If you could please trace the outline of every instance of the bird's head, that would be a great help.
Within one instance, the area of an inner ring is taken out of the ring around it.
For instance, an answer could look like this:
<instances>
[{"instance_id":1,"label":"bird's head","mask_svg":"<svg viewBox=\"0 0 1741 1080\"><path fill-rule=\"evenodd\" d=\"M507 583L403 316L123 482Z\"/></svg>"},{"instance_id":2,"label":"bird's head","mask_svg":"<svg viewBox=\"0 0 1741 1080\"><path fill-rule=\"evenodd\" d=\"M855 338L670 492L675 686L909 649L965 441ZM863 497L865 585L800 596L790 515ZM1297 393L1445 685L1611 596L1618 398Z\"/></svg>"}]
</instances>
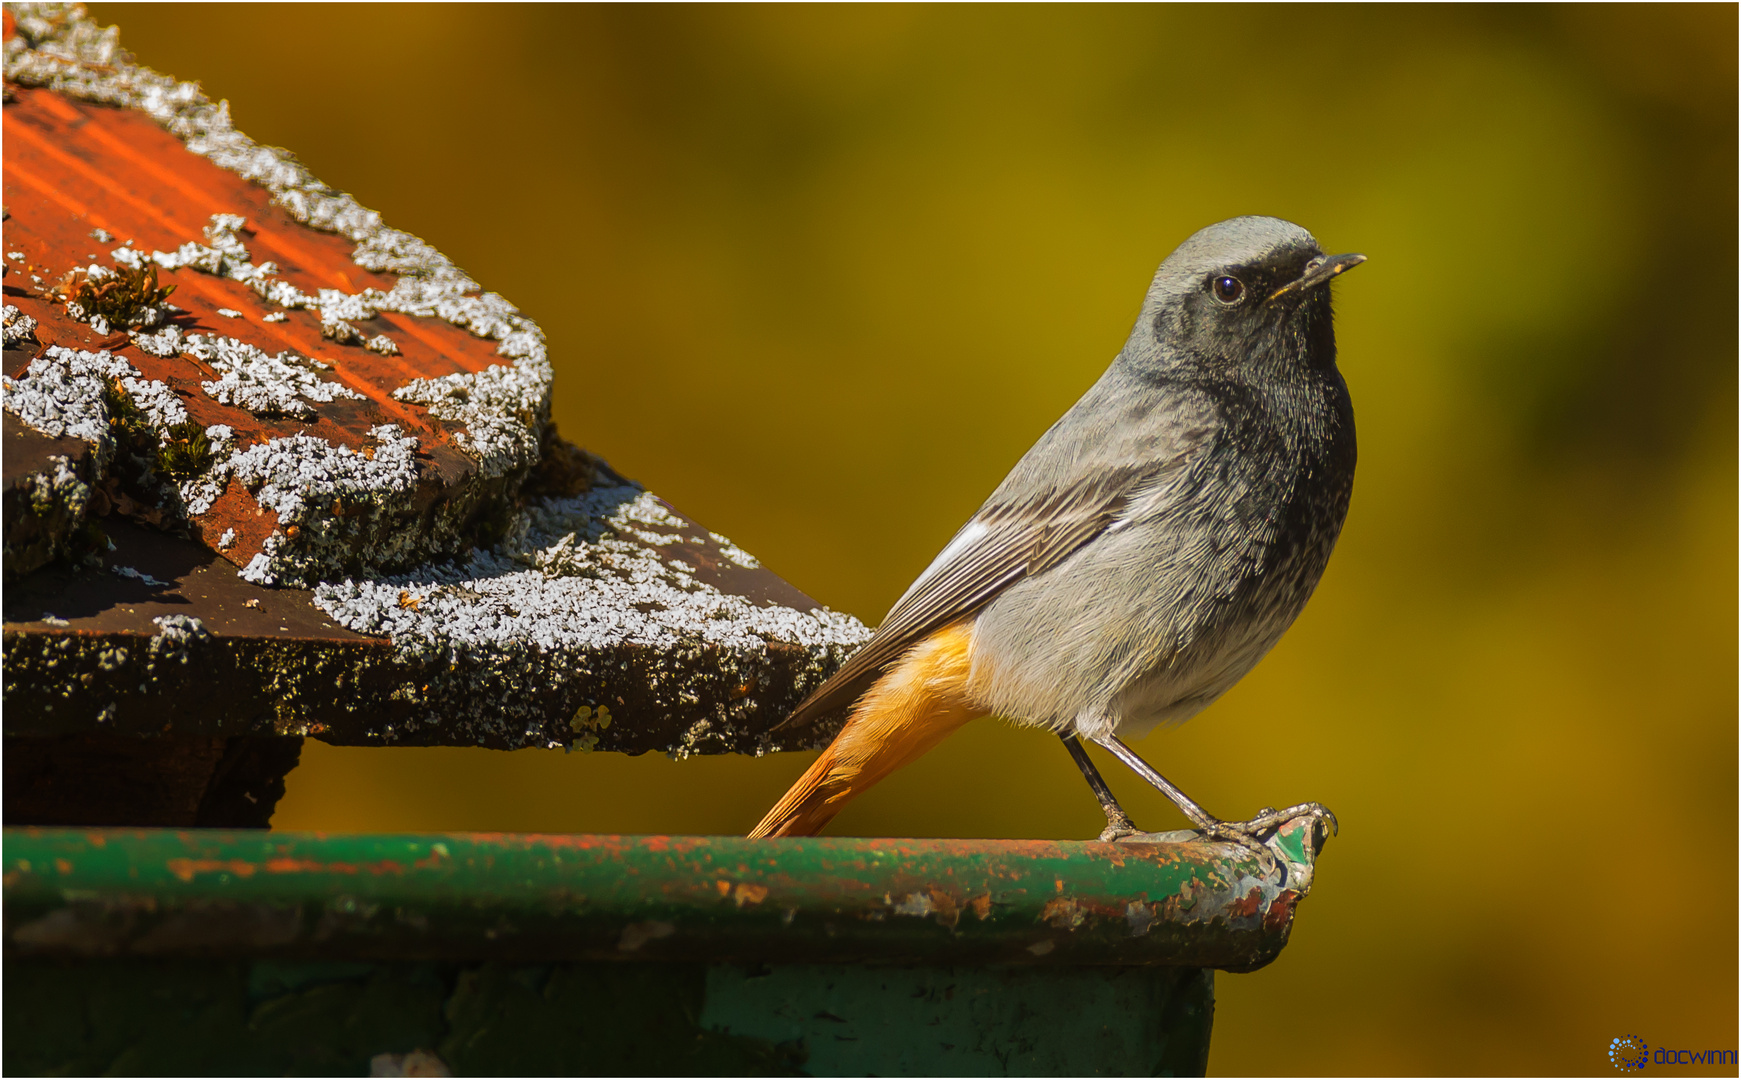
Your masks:
<instances>
[{"instance_id":1,"label":"bird's head","mask_svg":"<svg viewBox=\"0 0 1741 1080\"><path fill-rule=\"evenodd\" d=\"M1158 269L1125 352L1135 362L1162 368L1189 366L1255 375L1305 368L1325 369L1334 365L1336 353L1331 316L1330 281L1366 259L1360 254L1325 255L1314 237L1298 225L1272 217L1249 216L1231 219L1202 229L1182 243Z\"/></svg>"}]
</instances>

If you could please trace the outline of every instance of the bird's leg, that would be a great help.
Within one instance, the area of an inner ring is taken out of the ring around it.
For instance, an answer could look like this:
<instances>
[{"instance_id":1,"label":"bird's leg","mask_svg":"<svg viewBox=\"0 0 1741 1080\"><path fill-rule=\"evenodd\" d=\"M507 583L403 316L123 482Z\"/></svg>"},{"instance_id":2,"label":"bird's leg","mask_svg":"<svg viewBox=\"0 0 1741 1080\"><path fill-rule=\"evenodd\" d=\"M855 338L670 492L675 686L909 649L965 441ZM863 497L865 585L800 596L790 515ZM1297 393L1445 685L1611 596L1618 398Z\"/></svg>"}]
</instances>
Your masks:
<instances>
[{"instance_id":1,"label":"bird's leg","mask_svg":"<svg viewBox=\"0 0 1741 1080\"><path fill-rule=\"evenodd\" d=\"M1199 830L1208 833L1222 823L1185 794L1145 761L1116 735L1108 735L1093 739L1117 757L1170 799Z\"/></svg>"},{"instance_id":2,"label":"bird's leg","mask_svg":"<svg viewBox=\"0 0 1741 1080\"><path fill-rule=\"evenodd\" d=\"M1100 804L1107 819L1107 826L1099 836L1099 841L1112 842L1124 836L1135 835L1138 831L1127 814L1118 803L1096 767L1092 762L1076 736L1072 734L1060 734L1061 740L1080 769Z\"/></svg>"},{"instance_id":3,"label":"bird's leg","mask_svg":"<svg viewBox=\"0 0 1741 1080\"><path fill-rule=\"evenodd\" d=\"M1296 817L1310 815L1328 820L1333 830L1338 826L1335 817L1328 809L1317 803L1300 804L1280 811L1264 807L1255 818L1245 822L1223 821L1214 817L1187 796L1145 761L1131 748L1115 735L1108 735L1094 739L1169 798L1207 838L1232 841L1259 848L1263 847L1260 837Z\"/></svg>"}]
</instances>

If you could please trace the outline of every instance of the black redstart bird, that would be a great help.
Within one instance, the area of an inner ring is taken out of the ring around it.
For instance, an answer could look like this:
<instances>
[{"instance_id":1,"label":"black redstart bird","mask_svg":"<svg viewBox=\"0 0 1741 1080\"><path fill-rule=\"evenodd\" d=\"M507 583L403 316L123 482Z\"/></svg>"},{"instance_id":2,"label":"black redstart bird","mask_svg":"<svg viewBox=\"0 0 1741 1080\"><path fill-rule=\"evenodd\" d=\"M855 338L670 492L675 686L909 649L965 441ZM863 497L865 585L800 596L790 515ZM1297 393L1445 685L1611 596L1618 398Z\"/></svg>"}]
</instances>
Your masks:
<instances>
[{"instance_id":1,"label":"black redstart bird","mask_svg":"<svg viewBox=\"0 0 1741 1080\"><path fill-rule=\"evenodd\" d=\"M850 799L975 717L994 715L1059 733L1107 814L1106 840L1136 831L1080 745L1083 738L1100 744L1166 794L1198 828L1213 837L1250 843L1301 813L1335 819L1314 802L1236 822L1213 818L1134 753L1124 740L1194 715L1222 695L1270 650L1303 609L1327 564L1349 506L1357 456L1351 400L1336 363L1329 282L1366 258L1356 254L1325 256L1311 233L1282 219L1250 216L1214 224L1187 239L1159 267L1125 346L1098 382L1041 438L894 606L868 643L779 726L797 730L850 706L848 718L833 742L751 833L752 837L813 835Z\"/></svg>"}]
</instances>

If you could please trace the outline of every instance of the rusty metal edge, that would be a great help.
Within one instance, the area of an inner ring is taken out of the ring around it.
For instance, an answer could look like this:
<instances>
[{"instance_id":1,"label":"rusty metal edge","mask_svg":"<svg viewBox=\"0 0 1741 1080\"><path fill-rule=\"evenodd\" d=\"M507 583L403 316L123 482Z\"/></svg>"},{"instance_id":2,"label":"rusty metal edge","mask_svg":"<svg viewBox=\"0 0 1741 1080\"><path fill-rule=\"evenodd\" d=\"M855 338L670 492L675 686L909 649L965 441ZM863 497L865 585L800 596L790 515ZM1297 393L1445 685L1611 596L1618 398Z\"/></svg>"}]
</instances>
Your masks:
<instances>
[{"instance_id":1,"label":"rusty metal edge","mask_svg":"<svg viewBox=\"0 0 1741 1080\"><path fill-rule=\"evenodd\" d=\"M839 962L1194 966L1246 972L1271 962L1285 945L1325 836L1312 818L1287 823L1269 843L1270 856L1180 833L1135 843L821 838L777 841L708 837L501 834L345 835L158 830L6 829L4 835L4 945L6 957L237 956L421 959Z\"/></svg>"}]
</instances>

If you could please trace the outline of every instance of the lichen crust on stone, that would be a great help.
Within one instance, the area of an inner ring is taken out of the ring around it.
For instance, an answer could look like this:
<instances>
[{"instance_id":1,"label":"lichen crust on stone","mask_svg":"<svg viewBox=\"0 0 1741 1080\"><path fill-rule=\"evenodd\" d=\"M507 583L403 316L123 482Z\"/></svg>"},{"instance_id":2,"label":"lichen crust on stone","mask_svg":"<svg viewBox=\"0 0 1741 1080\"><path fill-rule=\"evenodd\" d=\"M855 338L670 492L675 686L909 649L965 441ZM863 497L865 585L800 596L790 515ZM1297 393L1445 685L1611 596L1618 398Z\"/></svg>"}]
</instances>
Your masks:
<instances>
[{"instance_id":1,"label":"lichen crust on stone","mask_svg":"<svg viewBox=\"0 0 1741 1080\"><path fill-rule=\"evenodd\" d=\"M175 613L174 615L154 617L152 621L158 628L158 632L151 637L147 644L147 655L153 663L173 661L184 665L188 663L190 646L208 640L211 636L199 618Z\"/></svg>"},{"instance_id":2,"label":"lichen crust on stone","mask_svg":"<svg viewBox=\"0 0 1741 1080\"><path fill-rule=\"evenodd\" d=\"M577 696L565 716L586 705L585 686L598 680L600 663L628 648L661 658L644 675L659 707L681 714L697 705L693 685L699 669L723 684L753 686L772 646L802 651L801 689L812 689L870 636L857 619L819 607L809 611L756 603L701 581L680 561L663 556L664 545L686 524L650 493L632 484L596 488L578 497L538 500L521 513L506 541L459 562L434 564L390 577L323 584L314 591L315 603L348 630L391 638L400 659L451 683L424 691L441 708L483 710L472 720L509 726L527 744L547 739L547 706L530 704L514 683ZM674 754L709 752L711 740L739 745L757 703L745 700L739 716L728 701L695 718L669 749Z\"/></svg>"},{"instance_id":3,"label":"lichen crust on stone","mask_svg":"<svg viewBox=\"0 0 1741 1080\"><path fill-rule=\"evenodd\" d=\"M226 425L211 425L204 430L212 455L204 471L179 481L158 475L160 507L181 519L206 513L233 480L251 491L259 505L278 514L279 530L265 541L264 550L240 570L241 576L261 584L312 584L324 575L368 569L358 552L371 552L376 562L410 564L426 556L431 532L449 551L461 545L457 524L440 519L422 530L406 526L418 517L413 501L417 485L416 440L391 423L370 429L373 444L357 451L300 433L237 449L233 430ZM77 437L93 445L98 480L117 450L108 402L125 400L137 413L137 423L161 441L189 417L178 396L162 382L146 379L124 359L104 351L84 352L51 345L16 379L4 378L4 407L44 435ZM67 494L74 525L82 519L89 492L81 485L57 484L44 477L43 491Z\"/></svg>"},{"instance_id":4,"label":"lichen crust on stone","mask_svg":"<svg viewBox=\"0 0 1741 1080\"><path fill-rule=\"evenodd\" d=\"M34 429L53 437L69 435L93 444L100 469L114 452L105 397L110 380L137 378L142 374L126 361L105 351L79 351L52 345L31 361L22 376L15 378L0 376L4 391L4 407Z\"/></svg>"},{"instance_id":5,"label":"lichen crust on stone","mask_svg":"<svg viewBox=\"0 0 1741 1080\"><path fill-rule=\"evenodd\" d=\"M76 462L64 454L47 455L43 469L26 473L6 485L4 564L7 576L26 573L70 552L72 535L84 524L92 492L86 476L92 464L89 455Z\"/></svg>"},{"instance_id":6,"label":"lichen crust on stone","mask_svg":"<svg viewBox=\"0 0 1741 1080\"><path fill-rule=\"evenodd\" d=\"M328 365L287 350L273 355L237 339L217 335L188 334L180 350L203 361L218 371L221 378L199 384L206 394L220 403L239 406L257 415L314 419L315 411L308 403L328 403L341 397L360 401L365 396L342 384L321 378L317 372L328 369Z\"/></svg>"},{"instance_id":7,"label":"lichen crust on stone","mask_svg":"<svg viewBox=\"0 0 1741 1080\"><path fill-rule=\"evenodd\" d=\"M413 380L397 390L398 400L424 404L435 418L455 423L454 444L477 461L482 490L461 495L427 523L423 545L401 543L357 549L344 558L301 550L314 539L296 521L280 521L299 532L281 534L243 576L306 585L313 567L393 568L462 550L477 509L512 496L519 476L536 463L549 420L553 375L541 329L501 296L487 292L429 243L383 224L378 214L317 180L291 153L256 143L233 127L226 102L212 102L198 87L138 65L120 47L117 27L100 28L75 4L10 4L17 32L3 46L7 81L141 112L180 139L188 150L270 192L276 205L307 227L339 234L352 242L356 266L396 277L392 289L305 291L279 277L275 264L253 262L245 239L248 221L238 213L214 213L201 241L191 239L172 252L141 252L126 244L110 252L122 272L188 269L240 281L278 310L307 309L317 313L333 341L385 355L397 354L398 344L383 334L365 338L348 324L386 313L443 320L495 345L502 362L476 374ZM185 334L152 307L122 326L140 349L158 357L191 354L217 369L220 377L200 385L215 400L269 416L311 419L316 411L308 404L359 396L341 382L321 377L322 361L289 353L272 354L222 335ZM203 513L222 490L222 466L184 497L192 513ZM7 315L8 341L26 334L24 322ZM93 265L82 273L104 281L117 271ZM69 308L69 313L95 325L99 317Z\"/></svg>"},{"instance_id":8,"label":"lichen crust on stone","mask_svg":"<svg viewBox=\"0 0 1741 1080\"><path fill-rule=\"evenodd\" d=\"M528 366L493 365L482 372L415 380L393 392L394 399L425 405L433 417L462 424L465 428L455 439L479 461L485 476L499 476L527 460L535 460L538 454L537 429L531 418L517 413L535 400L548 379L548 372Z\"/></svg>"},{"instance_id":9,"label":"lichen crust on stone","mask_svg":"<svg viewBox=\"0 0 1741 1080\"><path fill-rule=\"evenodd\" d=\"M4 347L9 348L34 340L37 327L36 319L22 313L16 306L7 304L0 308L0 321L3 321L3 333Z\"/></svg>"},{"instance_id":10,"label":"lichen crust on stone","mask_svg":"<svg viewBox=\"0 0 1741 1080\"><path fill-rule=\"evenodd\" d=\"M415 531L401 526L416 514L412 502L419 476L414 456L418 441L390 423L370 429L376 444L366 454L304 435L279 438L233 453L220 469L253 491L258 504L278 514L281 532L267 539L261 552L242 569L241 576L259 584L276 584L284 577L310 583L357 567L353 553L364 548L380 552L384 561L398 561L418 550Z\"/></svg>"}]
</instances>

